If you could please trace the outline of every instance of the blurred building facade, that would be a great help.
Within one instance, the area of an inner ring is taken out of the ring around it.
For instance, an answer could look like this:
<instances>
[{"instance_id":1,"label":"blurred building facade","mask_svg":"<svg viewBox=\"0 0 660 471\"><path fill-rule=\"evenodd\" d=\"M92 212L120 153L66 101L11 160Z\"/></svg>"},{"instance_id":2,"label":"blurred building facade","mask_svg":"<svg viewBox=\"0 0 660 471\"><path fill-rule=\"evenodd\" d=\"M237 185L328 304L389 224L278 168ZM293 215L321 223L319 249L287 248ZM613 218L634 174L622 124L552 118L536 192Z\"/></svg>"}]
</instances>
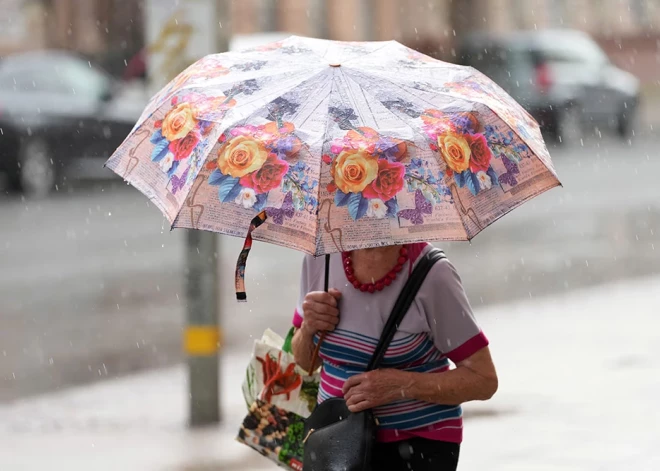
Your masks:
<instances>
[{"instance_id":1,"label":"blurred building facade","mask_svg":"<svg viewBox=\"0 0 660 471\"><path fill-rule=\"evenodd\" d=\"M233 14L231 24L233 33L246 34L267 31L283 31L299 34L343 40L396 39L439 57L447 58L451 56L454 32L450 21L452 2L469 2L474 25L483 30L501 32L518 29L575 28L589 32L601 42L609 54L639 75L658 74L660 31L660 2L652 0L217 0L231 2ZM103 56L106 62L119 64L144 47L144 31L143 0L0 0L0 55L19 50L49 47L72 49L93 56ZM650 72L636 71L640 63L656 65ZM189 1L193 9L195 0L180 0L183 5Z\"/></svg>"}]
</instances>

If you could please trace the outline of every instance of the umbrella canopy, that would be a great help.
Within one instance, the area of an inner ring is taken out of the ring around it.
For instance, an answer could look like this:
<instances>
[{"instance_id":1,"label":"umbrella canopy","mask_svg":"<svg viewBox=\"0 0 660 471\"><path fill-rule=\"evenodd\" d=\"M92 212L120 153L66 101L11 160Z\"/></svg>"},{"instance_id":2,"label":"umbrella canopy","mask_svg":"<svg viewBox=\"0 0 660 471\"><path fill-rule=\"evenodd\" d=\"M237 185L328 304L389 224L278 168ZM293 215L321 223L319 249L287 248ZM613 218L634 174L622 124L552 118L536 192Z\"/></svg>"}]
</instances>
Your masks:
<instances>
[{"instance_id":1,"label":"umbrella canopy","mask_svg":"<svg viewBox=\"0 0 660 471\"><path fill-rule=\"evenodd\" d=\"M494 221L531 198L559 184L537 122L495 83L474 69L434 60L396 42L340 42L295 37L246 51L211 55L190 66L151 100L134 130L106 165L148 196L162 211L172 226L213 231L246 238L252 224L254 238L318 255L349 250L422 241L469 240Z\"/></svg>"}]
</instances>

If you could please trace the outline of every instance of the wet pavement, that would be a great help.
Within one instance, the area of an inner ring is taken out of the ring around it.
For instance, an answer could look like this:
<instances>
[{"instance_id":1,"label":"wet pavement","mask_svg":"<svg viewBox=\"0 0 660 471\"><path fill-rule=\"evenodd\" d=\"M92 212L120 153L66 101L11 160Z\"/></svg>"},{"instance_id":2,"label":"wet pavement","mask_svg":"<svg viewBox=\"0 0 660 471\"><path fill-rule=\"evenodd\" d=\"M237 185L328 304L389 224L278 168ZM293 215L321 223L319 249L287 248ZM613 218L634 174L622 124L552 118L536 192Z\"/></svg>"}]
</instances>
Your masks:
<instances>
[{"instance_id":1,"label":"wet pavement","mask_svg":"<svg viewBox=\"0 0 660 471\"><path fill-rule=\"evenodd\" d=\"M58 194L44 202L24 202L17 199L0 200L0 295L0 402L156 367L172 365L181 360L180 341L184 310L184 231L170 232L158 211L146 198L117 181L98 187L81 188ZM657 153L658 139L641 135L629 143L603 138L567 149L553 149L552 154L564 187L552 190L495 223L471 243L453 243L442 246L459 269L474 306L478 308L519 299L534 299L594 284L660 273L660 158ZM247 276L249 303L237 305L233 299L233 269L242 241L221 237L222 315L227 352L248 352L252 336L259 336L266 326L283 331L288 325L297 294L297 280L301 255L288 250L257 243L250 257Z\"/></svg>"}]
</instances>

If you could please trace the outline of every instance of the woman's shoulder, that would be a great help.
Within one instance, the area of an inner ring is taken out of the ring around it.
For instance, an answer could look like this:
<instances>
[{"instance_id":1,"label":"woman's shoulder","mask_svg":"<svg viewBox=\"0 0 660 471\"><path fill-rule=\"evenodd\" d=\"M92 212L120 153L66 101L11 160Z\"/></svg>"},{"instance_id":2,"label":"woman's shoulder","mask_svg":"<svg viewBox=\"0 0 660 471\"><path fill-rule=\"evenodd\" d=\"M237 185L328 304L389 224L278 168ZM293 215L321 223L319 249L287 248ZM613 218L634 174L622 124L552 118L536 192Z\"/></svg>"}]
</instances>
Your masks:
<instances>
[{"instance_id":1,"label":"woman's shoulder","mask_svg":"<svg viewBox=\"0 0 660 471\"><path fill-rule=\"evenodd\" d=\"M450 285L461 284L461 279L455 266L447 256L445 253L443 258L435 262L435 263L427 275L427 280L431 283L425 283L425 285L436 288L440 285L445 286ZM419 255L424 255L435 248L430 244L427 244L422 250Z\"/></svg>"}]
</instances>

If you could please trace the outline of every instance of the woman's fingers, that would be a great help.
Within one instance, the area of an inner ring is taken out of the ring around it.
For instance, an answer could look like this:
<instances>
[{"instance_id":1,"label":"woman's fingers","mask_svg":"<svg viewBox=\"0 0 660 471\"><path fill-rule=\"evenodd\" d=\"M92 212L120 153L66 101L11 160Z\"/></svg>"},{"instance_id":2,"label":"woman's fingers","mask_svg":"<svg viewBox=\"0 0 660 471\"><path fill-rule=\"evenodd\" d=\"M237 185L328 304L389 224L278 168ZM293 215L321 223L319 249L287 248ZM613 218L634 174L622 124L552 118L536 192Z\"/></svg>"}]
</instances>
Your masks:
<instances>
[{"instance_id":1,"label":"woman's fingers","mask_svg":"<svg viewBox=\"0 0 660 471\"><path fill-rule=\"evenodd\" d=\"M367 400L365 400L354 404L348 405L347 405L350 412L355 413L356 413L373 408L372 404Z\"/></svg>"},{"instance_id":2,"label":"woman's fingers","mask_svg":"<svg viewBox=\"0 0 660 471\"><path fill-rule=\"evenodd\" d=\"M329 305L333 307L337 307L338 303L338 299L342 295L336 296L338 291L333 289L328 292L313 292L309 293L305 296L305 300L316 302Z\"/></svg>"},{"instance_id":3,"label":"woman's fingers","mask_svg":"<svg viewBox=\"0 0 660 471\"><path fill-rule=\"evenodd\" d=\"M311 332L328 331L333 331L339 322L338 300L342 295L336 290L330 290L330 292L311 292L306 295L302 305L303 311L304 322Z\"/></svg>"},{"instance_id":4,"label":"woman's fingers","mask_svg":"<svg viewBox=\"0 0 660 471\"><path fill-rule=\"evenodd\" d=\"M321 315L331 316L334 317L338 317L339 313L337 308L328 304L316 301L310 300L305 300L302 305L304 313L306 316L308 311L311 311Z\"/></svg>"},{"instance_id":5,"label":"woman's fingers","mask_svg":"<svg viewBox=\"0 0 660 471\"><path fill-rule=\"evenodd\" d=\"M354 387L358 386L362 383L362 379L363 379L361 374L357 374L359 375L354 375L348 378L344 384L342 390L342 391L346 398L346 396L351 393L351 391Z\"/></svg>"},{"instance_id":6,"label":"woman's fingers","mask_svg":"<svg viewBox=\"0 0 660 471\"><path fill-rule=\"evenodd\" d=\"M359 393L355 393L355 394L345 396L346 403L349 407L360 403L368 400L368 398L363 394Z\"/></svg>"}]
</instances>

